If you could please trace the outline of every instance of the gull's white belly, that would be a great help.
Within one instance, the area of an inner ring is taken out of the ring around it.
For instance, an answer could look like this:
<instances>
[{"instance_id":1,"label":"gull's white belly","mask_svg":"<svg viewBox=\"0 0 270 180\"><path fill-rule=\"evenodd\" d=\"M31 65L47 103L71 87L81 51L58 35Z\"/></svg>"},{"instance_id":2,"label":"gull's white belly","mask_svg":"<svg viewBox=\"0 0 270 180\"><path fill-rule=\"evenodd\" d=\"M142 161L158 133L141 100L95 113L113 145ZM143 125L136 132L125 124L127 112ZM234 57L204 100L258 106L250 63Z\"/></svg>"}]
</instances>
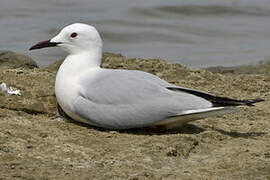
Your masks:
<instances>
[{"instance_id":1,"label":"gull's white belly","mask_svg":"<svg viewBox=\"0 0 270 180\"><path fill-rule=\"evenodd\" d=\"M85 123L90 124L89 121L79 116L75 113L74 112L73 104L78 96L78 87L70 85L69 88L64 88L68 86L66 86L61 83L61 80L59 84L57 82L56 80L55 88L55 92L58 104L59 104L62 109L68 116L74 120Z\"/></svg>"}]
</instances>

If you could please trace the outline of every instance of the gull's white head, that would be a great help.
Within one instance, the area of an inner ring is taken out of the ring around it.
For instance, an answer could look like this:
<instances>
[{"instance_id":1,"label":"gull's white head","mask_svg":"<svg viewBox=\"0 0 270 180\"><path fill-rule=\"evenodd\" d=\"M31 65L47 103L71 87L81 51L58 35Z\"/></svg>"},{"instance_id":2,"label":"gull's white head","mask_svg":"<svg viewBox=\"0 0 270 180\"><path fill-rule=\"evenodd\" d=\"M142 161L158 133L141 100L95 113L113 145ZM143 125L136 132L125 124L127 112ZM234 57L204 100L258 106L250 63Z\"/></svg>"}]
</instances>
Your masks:
<instances>
[{"instance_id":1,"label":"gull's white head","mask_svg":"<svg viewBox=\"0 0 270 180\"><path fill-rule=\"evenodd\" d=\"M98 32L95 27L86 24L76 23L67 26L61 30L59 34L54 37L50 40L40 42L30 48L30 50L39 49L48 47L52 47L56 46L61 47L65 50L72 54L73 54L90 51L94 49L102 49L102 40Z\"/></svg>"}]
</instances>

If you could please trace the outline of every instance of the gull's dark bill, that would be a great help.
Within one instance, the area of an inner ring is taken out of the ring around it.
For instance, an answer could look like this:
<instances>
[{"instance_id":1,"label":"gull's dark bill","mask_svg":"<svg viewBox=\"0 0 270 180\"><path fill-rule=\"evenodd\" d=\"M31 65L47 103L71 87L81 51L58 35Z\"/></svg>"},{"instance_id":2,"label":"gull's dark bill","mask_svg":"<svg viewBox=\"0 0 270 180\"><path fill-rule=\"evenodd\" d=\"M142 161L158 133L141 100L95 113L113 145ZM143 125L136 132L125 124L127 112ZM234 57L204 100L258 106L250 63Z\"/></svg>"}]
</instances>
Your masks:
<instances>
[{"instance_id":1,"label":"gull's dark bill","mask_svg":"<svg viewBox=\"0 0 270 180\"><path fill-rule=\"evenodd\" d=\"M30 48L29 50L42 49L42 48L53 47L57 46L57 45L62 43L57 42L50 42L50 40L45 40L47 41L43 41L38 43Z\"/></svg>"}]
</instances>

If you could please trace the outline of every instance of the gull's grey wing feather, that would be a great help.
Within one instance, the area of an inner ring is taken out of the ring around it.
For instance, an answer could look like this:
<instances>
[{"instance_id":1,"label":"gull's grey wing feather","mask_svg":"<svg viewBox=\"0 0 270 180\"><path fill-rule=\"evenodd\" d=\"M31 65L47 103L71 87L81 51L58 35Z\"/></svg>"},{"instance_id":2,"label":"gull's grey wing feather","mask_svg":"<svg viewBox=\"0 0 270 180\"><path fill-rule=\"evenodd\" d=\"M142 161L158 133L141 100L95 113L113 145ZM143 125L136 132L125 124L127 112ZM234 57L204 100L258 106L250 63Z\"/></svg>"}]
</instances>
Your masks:
<instances>
[{"instance_id":1,"label":"gull's grey wing feather","mask_svg":"<svg viewBox=\"0 0 270 180\"><path fill-rule=\"evenodd\" d=\"M187 111L199 109L206 109L212 107L212 103L204 98L185 92L177 91L173 91L167 88L170 87L178 87L167 82L151 74L140 71L112 70L103 69L94 81L89 82L86 77L81 83L82 89L79 97L74 104L74 109L76 113L83 118L89 120L90 124L107 128L120 129L140 127L148 126L163 119L174 116L183 114Z\"/></svg>"}]
</instances>

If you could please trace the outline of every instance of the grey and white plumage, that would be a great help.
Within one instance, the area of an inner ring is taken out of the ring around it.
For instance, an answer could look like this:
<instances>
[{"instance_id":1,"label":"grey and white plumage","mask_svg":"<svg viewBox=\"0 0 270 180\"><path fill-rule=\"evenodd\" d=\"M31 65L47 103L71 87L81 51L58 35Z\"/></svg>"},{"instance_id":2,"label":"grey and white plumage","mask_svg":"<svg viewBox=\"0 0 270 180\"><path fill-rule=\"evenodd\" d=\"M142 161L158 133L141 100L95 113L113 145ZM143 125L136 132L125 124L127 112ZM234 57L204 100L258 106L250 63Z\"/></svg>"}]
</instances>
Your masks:
<instances>
[{"instance_id":1,"label":"grey and white plumage","mask_svg":"<svg viewBox=\"0 0 270 180\"><path fill-rule=\"evenodd\" d=\"M232 112L235 110L232 106L241 105L251 105L262 100L244 100L244 101L214 96L203 92L177 86L169 83L156 76L142 71L130 70L122 70L104 69L100 67L102 52L102 41L96 29L92 26L78 23L65 27L57 36L50 40L39 43L30 49L38 49L46 47L59 46L70 52L59 69L57 74L55 86L55 91L58 103L65 113L74 120L86 123L95 126L112 129L125 129L142 127L163 126L170 128L179 126L190 121L216 115Z\"/></svg>"}]
</instances>

